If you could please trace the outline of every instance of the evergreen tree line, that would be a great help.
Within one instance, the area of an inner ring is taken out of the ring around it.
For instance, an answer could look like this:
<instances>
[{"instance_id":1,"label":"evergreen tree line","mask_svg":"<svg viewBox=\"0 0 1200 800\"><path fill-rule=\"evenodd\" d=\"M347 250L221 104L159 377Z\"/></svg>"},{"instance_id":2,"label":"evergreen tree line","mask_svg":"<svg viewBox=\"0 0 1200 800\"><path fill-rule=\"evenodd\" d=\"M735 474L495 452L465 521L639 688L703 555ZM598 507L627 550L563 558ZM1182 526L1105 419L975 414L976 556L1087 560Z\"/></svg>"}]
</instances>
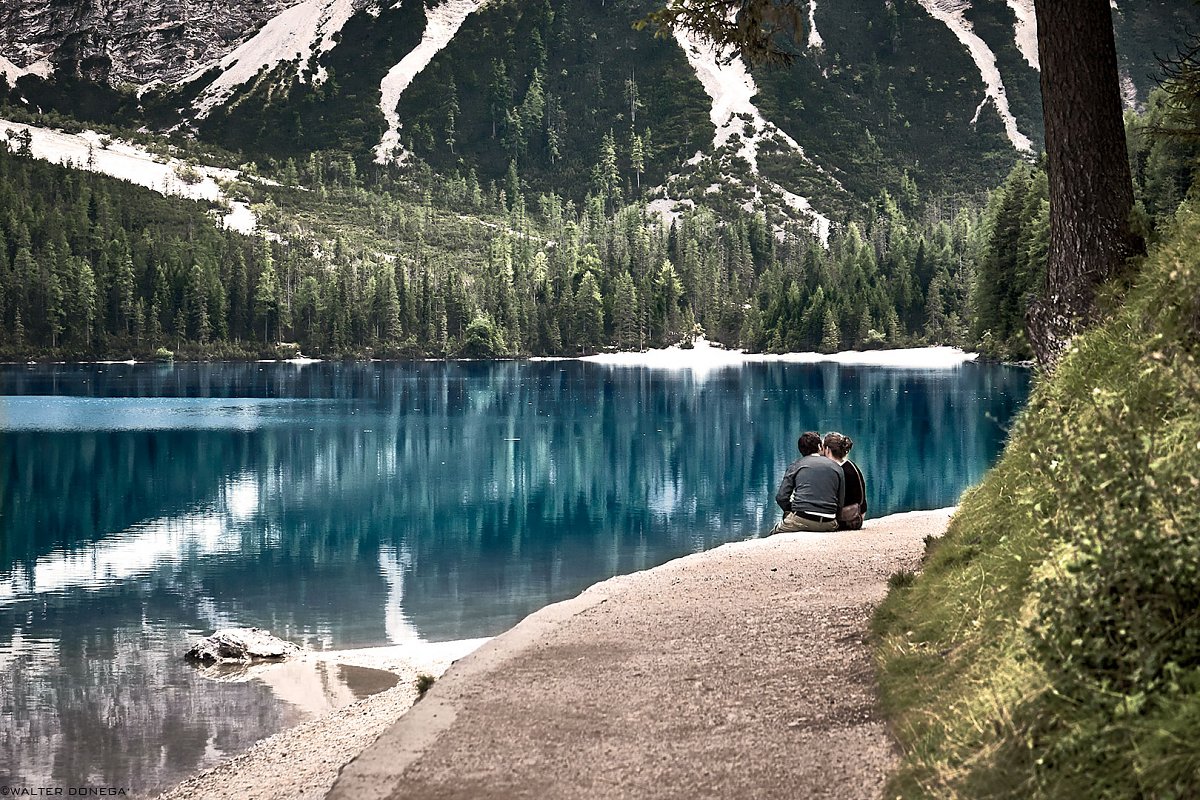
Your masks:
<instances>
[{"instance_id":1,"label":"evergreen tree line","mask_svg":"<svg viewBox=\"0 0 1200 800\"><path fill-rule=\"evenodd\" d=\"M896 200L885 192L856 218L837 224L826 248L803 228L775 229L760 215L696 209L667 225L638 206L621 206L599 185L578 206L554 194L540 195L530 208L514 163L503 183L481 184L472 171L439 176L423 164L405 173L360 170L346 153L323 152L263 168L300 189L268 191L258 208L266 227L285 236L249 237L221 230L200 203L167 198L109 178L42 162L0 146L0 353L7 357L148 356L160 348L196 357L246 357L300 350L313 355L456 356L550 355L663 346L687 340L698 330L729 346L776 352L945 344L971 347L1001 358L1029 358L1023 331L1025 307L1043 280L1049 225L1046 176L1040 166L1020 162L986 202L965 198L920 201L915 185ZM1167 91L1156 93L1145 116L1130 118L1130 152L1147 231L1185 196L1195 170L1196 142L1145 134L1170 124L1181 104ZM296 222L308 217L343 213L351 221L332 233Z\"/></svg>"},{"instance_id":2,"label":"evergreen tree line","mask_svg":"<svg viewBox=\"0 0 1200 800\"><path fill-rule=\"evenodd\" d=\"M674 344L701 329L726 345L772 350L806 350L899 345L928 341L966 343L967 288L978 215L969 208L913 221L885 195L862 223L849 224L824 247L805 230L774 231L761 215L744 214L724 222L702 208L667 225L633 205L608 214L606 197L590 197L578 210L569 201L547 194L529 211L517 185L511 202L503 189L479 186L458 177L418 176L420 202L387 204L359 184L351 163L332 156L298 172L318 181L324 195L398 212L394 219L371 221L390 230L391 252L337 238L332 243L315 241L293 227L287 241L221 231L200 204L165 197L109 178L46 163L0 148L0 347L8 357L146 356L160 347L191 356L234 357L276 353L285 341L313 355L482 356L594 352L605 347L633 349ZM435 207L473 208L492 219L485 239L438 248L424 242L444 239Z\"/></svg>"}]
</instances>

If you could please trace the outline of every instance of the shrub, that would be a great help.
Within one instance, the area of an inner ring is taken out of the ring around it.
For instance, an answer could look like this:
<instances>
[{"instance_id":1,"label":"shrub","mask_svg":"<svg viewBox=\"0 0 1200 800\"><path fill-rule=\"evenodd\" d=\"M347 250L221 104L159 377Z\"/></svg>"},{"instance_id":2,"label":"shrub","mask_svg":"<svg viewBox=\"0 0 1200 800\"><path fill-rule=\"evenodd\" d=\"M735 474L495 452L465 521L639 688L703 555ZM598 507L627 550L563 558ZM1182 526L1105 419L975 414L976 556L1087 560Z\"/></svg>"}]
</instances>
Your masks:
<instances>
[{"instance_id":1,"label":"shrub","mask_svg":"<svg viewBox=\"0 0 1200 800\"><path fill-rule=\"evenodd\" d=\"M965 496L945 538L929 550L922 574L911 586L891 593L876 615L883 699L907 754L887 794L907 797L1110 798L1200 796L1200 751L1193 738L1200 721L1200 365L1200 267L1196 267L1200 215L1184 207L1171 234L1150 256L1125 304L1108 322L1078 338L1054 374L1039 383L999 463Z\"/></svg>"},{"instance_id":2,"label":"shrub","mask_svg":"<svg viewBox=\"0 0 1200 800\"><path fill-rule=\"evenodd\" d=\"M1200 279L1182 251L1167 246L1157 258L1176 265L1151 288L1153 302L1082 339L1056 378L1057 391L1047 393L1036 462L1040 475L1056 496L1045 507L1047 532L1058 546L1037 573L1038 614L1031 628L1036 651L1057 690L1077 700L1107 696L1113 704L1125 703L1130 695L1177 686L1178 671L1200 667L1200 441L1200 375L1193 351L1197 342L1191 322Z\"/></svg>"},{"instance_id":3,"label":"shrub","mask_svg":"<svg viewBox=\"0 0 1200 800\"><path fill-rule=\"evenodd\" d=\"M506 354L507 350L502 337L489 316L480 314L469 323L464 334L462 344L458 351L457 356L464 358L475 358L479 359L492 358Z\"/></svg>"}]
</instances>

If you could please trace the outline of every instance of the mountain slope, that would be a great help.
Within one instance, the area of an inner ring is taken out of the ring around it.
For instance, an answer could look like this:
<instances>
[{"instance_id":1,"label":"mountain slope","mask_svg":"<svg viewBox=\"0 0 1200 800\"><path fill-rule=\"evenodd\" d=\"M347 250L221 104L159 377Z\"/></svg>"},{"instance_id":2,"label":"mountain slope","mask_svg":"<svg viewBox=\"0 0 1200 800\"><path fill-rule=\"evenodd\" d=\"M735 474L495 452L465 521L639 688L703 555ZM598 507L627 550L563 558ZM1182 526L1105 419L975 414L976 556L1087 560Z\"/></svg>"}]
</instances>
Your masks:
<instances>
[{"instance_id":1,"label":"mountain slope","mask_svg":"<svg viewBox=\"0 0 1200 800\"><path fill-rule=\"evenodd\" d=\"M64 2L60 0L11 0L0 7L0 54L24 68L39 61L52 66L63 75L81 74L103 83L140 85L154 81L175 82L199 65L222 57L250 32L294 4L296 0L164 0Z\"/></svg>"},{"instance_id":2,"label":"mountain slope","mask_svg":"<svg viewBox=\"0 0 1200 800\"><path fill-rule=\"evenodd\" d=\"M342 150L362 165L413 158L446 175L474 172L480 181L531 195L551 191L580 203L589 194L610 204L641 198L668 210L696 203L722 209L754 206L822 228L886 191L975 192L996 184L1021 154L1039 149L1042 133L1032 0L807 0L807 28L797 33L793 66L742 71L740 62L721 64L702 48L632 30L631 23L656 6L654 0L448 0L425 10L420 0L322 0L254 5L232 0L148 4L145 14L83 3L16 0L7 13L0 60L13 104L90 119L186 130L257 159L300 159L317 150ZM1200 28L1200 8L1157 0L1124 0L1114 11L1127 102L1144 103L1157 54L1171 52L1181 30ZM135 94L120 84L161 79Z\"/></svg>"}]
</instances>

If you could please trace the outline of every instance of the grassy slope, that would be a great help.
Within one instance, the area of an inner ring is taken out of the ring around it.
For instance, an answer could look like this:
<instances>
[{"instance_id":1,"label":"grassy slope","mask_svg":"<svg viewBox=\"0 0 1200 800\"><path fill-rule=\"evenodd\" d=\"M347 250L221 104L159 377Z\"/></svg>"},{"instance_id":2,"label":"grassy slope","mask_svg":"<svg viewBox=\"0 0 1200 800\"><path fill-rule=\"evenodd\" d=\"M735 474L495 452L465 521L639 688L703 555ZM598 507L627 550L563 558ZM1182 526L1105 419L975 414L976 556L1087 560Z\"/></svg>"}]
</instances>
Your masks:
<instances>
[{"instance_id":1,"label":"grassy slope","mask_svg":"<svg viewBox=\"0 0 1200 800\"><path fill-rule=\"evenodd\" d=\"M1200 238L1200 212L1183 209L1166 240L1148 257L1137 283L1111 321L1081 338L1053 377L1037 387L999 464L966 496L945 540L931 544L921 578L892 592L875 617L883 701L906 755L888 796L917 797L1200 797L1200 751L1193 736L1200 727L1200 488L1200 343L1200 271L1194 246Z\"/></svg>"}]
</instances>

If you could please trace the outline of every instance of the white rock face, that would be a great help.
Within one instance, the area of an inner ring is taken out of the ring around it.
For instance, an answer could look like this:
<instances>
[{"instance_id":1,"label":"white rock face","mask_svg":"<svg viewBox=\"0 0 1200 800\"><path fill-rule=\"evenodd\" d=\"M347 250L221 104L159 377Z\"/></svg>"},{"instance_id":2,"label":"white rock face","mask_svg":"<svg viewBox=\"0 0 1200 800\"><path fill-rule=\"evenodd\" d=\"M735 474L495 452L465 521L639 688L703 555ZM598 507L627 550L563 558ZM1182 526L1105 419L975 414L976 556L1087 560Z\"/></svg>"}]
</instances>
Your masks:
<instances>
[{"instance_id":1,"label":"white rock face","mask_svg":"<svg viewBox=\"0 0 1200 800\"><path fill-rule=\"evenodd\" d=\"M199 117L206 116L212 109L228 100L238 87L251 80L263 69L270 69L282 62L298 60L301 66L300 81L310 78L303 68L311 56L326 52L335 46L334 37L356 11L354 0L303 0L270 20L259 32L216 63L203 65L184 78L184 82L196 79L215 66L221 70L220 75L207 86L197 99L196 106ZM322 73L310 77L318 83L325 79Z\"/></svg>"},{"instance_id":2,"label":"white rock face","mask_svg":"<svg viewBox=\"0 0 1200 800\"><path fill-rule=\"evenodd\" d=\"M1037 25L1034 4L1034 0L1007 0L1008 5L1013 11L1016 17L1014 25L1014 38L1020 52L1030 66L1040 70L1037 39Z\"/></svg>"},{"instance_id":3,"label":"white rock face","mask_svg":"<svg viewBox=\"0 0 1200 800\"><path fill-rule=\"evenodd\" d=\"M214 62L229 53L259 25L297 2L294 0L71 0L6 0L0 4L0 55L19 69L27 70L42 61L47 66L64 61L90 59L84 66L89 77L113 83L145 84L157 79L170 83L193 71L199 64Z\"/></svg>"},{"instance_id":4,"label":"white rock face","mask_svg":"<svg viewBox=\"0 0 1200 800\"><path fill-rule=\"evenodd\" d=\"M1138 90L1130 74L1127 69L1121 67L1119 77L1120 89L1123 105L1127 110L1142 110L1142 105L1139 98Z\"/></svg>"},{"instance_id":5,"label":"white rock face","mask_svg":"<svg viewBox=\"0 0 1200 800\"><path fill-rule=\"evenodd\" d=\"M759 175L758 154L761 143L769 139L781 141L801 158L809 160L802 147L792 138L766 119L751 100L759 91L741 58L726 59L710 44L702 42L690 32L675 30L675 37L685 53L698 78L712 102L710 118L715 128L714 145L718 149L727 145L736 133L741 144L736 153L747 162L756 181L755 195L762 199L756 182L762 182L781 195L785 204L795 212L811 221L811 230L827 244L831 224L829 219L815 210L808 199L791 192Z\"/></svg>"},{"instance_id":6,"label":"white rock face","mask_svg":"<svg viewBox=\"0 0 1200 800\"><path fill-rule=\"evenodd\" d=\"M389 127L375 151L376 163L387 163L394 160L403 161L405 156L400 143L400 131L402 124L396 109L401 95L413 80L450 41L469 15L484 5L485 0L447 0L434 7L426 7L426 24L421 43L390 70L381 82L381 108Z\"/></svg>"},{"instance_id":7,"label":"white rock face","mask_svg":"<svg viewBox=\"0 0 1200 800\"><path fill-rule=\"evenodd\" d=\"M918 0L930 15L947 26L968 51L978 68L985 86L985 98L976 111L974 123L988 101L993 102L1003 122L1009 140L1018 151L1033 152L1032 141L1020 131L1008 103L1005 88L996 63L995 55L988 46L975 32L973 26L964 14L970 6L969 0Z\"/></svg>"},{"instance_id":8,"label":"white rock face","mask_svg":"<svg viewBox=\"0 0 1200 800\"><path fill-rule=\"evenodd\" d=\"M10 86L14 85L21 76L28 74L36 75L40 77L47 77L54 71L52 66L46 58L32 63L25 67L20 67L8 59L0 55L0 74L6 78Z\"/></svg>"},{"instance_id":9,"label":"white rock face","mask_svg":"<svg viewBox=\"0 0 1200 800\"><path fill-rule=\"evenodd\" d=\"M809 26L809 31L807 39L807 44L810 49L820 49L824 47L824 42L818 30L816 23L815 14L817 5L816 0L809 0L808 16Z\"/></svg>"}]
</instances>

